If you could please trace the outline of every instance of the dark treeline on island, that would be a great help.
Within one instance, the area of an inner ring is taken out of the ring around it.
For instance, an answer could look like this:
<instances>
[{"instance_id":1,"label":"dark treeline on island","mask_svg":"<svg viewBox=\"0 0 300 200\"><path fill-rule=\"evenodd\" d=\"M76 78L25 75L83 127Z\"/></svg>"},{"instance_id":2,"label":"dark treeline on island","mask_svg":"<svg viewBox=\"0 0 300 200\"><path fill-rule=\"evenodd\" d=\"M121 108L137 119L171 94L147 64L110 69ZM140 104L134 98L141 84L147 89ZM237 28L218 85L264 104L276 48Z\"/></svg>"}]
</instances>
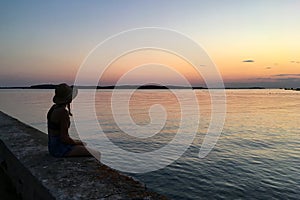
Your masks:
<instances>
[{"instance_id":1,"label":"dark treeline on island","mask_svg":"<svg viewBox=\"0 0 300 200\"><path fill-rule=\"evenodd\" d=\"M76 86L76 88L81 89L206 89L208 88L200 87L192 87L176 86L168 85L170 86L156 85L152 84L154 85L124 85L116 86L112 85L106 86ZM38 85L34 85L27 87L0 87L0 89L55 89L57 85L53 84L42 84Z\"/></svg>"},{"instance_id":2,"label":"dark treeline on island","mask_svg":"<svg viewBox=\"0 0 300 200\"><path fill-rule=\"evenodd\" d=\"M76 88L81 89L206 89L208 88L200 87L191 87L179 86L167 85L169 86L159 85L150 84L148 85L124 85L116 86L112 85L106 86L76 86ZM57 85L53 84L43 84L39 85L34 85L27 87L0 87L0 89L55 89Z\"/></svg>"},{"instance_id":3,"label":"dark treeline on island","mask_svg":"<svg viewBox=\"0 0 300 200\"><path fill-rule=\"evenodd\" d=\"M196 86L190 87L185 86L167 85L168 86L160 85L150 84L148 85L125 85L115 86L111 85L107 86L76 86L77 88L82 89L138 89L149 90L147 89L153 90L157 89L161 90L166 89L207 89L209 88ZM57 85L53 84L41 84L37 85L34 85L26 87L0 87L0 89L55 89ZM266 89L268 88L260 87L225 87L225 89ZM300 88L281 88L279 89L291 90L300 91ZM224 89L222 88L211 88L214 89Z\"/></svg>"},{"instance_id":4,"label":"dark treeline on island","mask_svg":"<svg viewBox=\"0 0 300 200\"><path fill-rule=\"evenodd\" d=\"M286 90L291 90L300 91L300 88L283 88Z\"/></svg>"}]
</instances>

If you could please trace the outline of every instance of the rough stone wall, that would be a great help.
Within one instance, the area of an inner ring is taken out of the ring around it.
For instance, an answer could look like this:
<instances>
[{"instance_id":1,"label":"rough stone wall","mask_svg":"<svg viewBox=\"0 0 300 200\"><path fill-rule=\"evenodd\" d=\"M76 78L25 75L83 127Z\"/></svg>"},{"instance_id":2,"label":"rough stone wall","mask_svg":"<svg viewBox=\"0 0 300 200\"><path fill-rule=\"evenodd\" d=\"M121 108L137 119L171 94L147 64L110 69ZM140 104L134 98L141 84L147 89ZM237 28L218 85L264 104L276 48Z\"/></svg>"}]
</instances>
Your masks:
<instances>
[{"instance_id":1,"label":"rough stone wall","mask_svg":"<svg viewBox=\"0 0 300 200\"><path fill-rule=\"evenodd\" d=\"M10 177L18 193L26 200L43 199L47 200L54 199L148 199L166 199L166 197L147 190L145 185L106 166L100 163L95 158L55 158L49 155L47 148L47 135L7 115L0 111L0 158L1 166Z\"/></svg>"}]
</instances>

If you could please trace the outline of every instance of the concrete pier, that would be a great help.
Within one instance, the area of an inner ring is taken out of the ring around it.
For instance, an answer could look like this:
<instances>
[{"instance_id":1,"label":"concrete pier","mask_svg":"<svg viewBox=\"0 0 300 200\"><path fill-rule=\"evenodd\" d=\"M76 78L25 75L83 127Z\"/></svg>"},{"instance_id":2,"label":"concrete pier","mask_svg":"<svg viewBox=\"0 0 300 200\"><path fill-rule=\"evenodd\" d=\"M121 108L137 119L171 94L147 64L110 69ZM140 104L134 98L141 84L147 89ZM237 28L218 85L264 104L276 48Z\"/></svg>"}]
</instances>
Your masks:
<instances>
[{"instance_id":1,"label":"concrete pier","mask_svg":"<svg viewBox=\"0 0 300 200\"><path fill-rule=\"evenodd\" d=\"M108 167L100 163L94 158L54 158L48 153L47 146L47 135L11 117L0 111L0 166L8 176L15 188L17 195L26 200L44 199L47 200L57 199L61 200L70 199L145 199L168 199L164 196L148 190L145 185L136 180Z\"/></svg>"}]
</instances>

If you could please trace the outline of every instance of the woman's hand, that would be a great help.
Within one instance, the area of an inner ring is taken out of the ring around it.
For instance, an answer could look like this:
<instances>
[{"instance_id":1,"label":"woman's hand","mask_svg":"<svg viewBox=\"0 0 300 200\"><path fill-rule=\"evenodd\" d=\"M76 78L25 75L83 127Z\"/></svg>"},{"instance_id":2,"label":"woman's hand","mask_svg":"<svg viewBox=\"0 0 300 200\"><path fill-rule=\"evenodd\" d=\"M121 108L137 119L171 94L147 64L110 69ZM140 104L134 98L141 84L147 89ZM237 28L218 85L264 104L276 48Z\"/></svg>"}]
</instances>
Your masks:
<instances>
[{"instance_id":1,"label":"woman's hand","mask_svg":"<svg viewBox=\"0 0 300 200\"><path fill-rule=\"evenodd\" d=\"M86 143L79 140L74 140L76 145L81 145L86 146Z\"/></svg>"}]
</instances>

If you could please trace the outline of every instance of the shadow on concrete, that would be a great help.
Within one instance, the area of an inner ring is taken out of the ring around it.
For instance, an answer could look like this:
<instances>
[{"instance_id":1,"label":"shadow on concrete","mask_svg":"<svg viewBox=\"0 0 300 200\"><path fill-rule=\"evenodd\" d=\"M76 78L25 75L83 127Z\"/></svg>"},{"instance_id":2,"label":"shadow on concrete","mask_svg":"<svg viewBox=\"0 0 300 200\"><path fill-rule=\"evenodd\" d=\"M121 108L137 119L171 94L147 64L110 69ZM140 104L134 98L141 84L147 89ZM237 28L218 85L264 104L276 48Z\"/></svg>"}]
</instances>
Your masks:
<instances>
[{"instance_id":1,"label":"shadow on concrete","mask_svg":"<svg viewBox=\"0 0 300 200\"><path fill-rule=\"evenodd\" d=\"M18 196L16 191L12 184L10 179L9 178L5 173L3 169L0 166L0 194L1 200L20 200L22 199Z\"/></svg>"}]
</instances>

